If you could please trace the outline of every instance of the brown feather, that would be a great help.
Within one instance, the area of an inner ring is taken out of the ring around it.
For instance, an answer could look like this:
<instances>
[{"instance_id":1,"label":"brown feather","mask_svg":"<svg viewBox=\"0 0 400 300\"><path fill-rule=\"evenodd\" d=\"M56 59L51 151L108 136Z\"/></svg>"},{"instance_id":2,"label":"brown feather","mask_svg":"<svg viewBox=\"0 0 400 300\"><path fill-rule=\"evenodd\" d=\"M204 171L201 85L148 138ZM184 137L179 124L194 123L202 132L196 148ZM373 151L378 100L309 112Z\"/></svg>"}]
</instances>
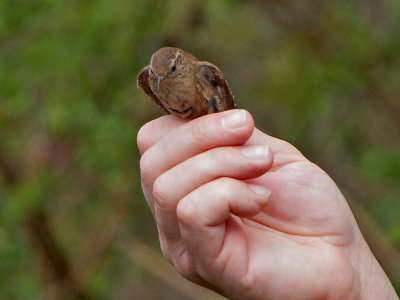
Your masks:
<instances>
[{"instance_id":1,"label":"brown feather","mask_svg":"<svg viewBox=\"0 0 400 300\"><path fill-rule=\"evenodd\" d=\"M205 90L209 89L208 84L215 92L215 89L218 93L218 95L213 95L213 97L218 96L216 97L221 99L216 99L217 103L217 107L218 111L222 111L236 108L236 104L235 99L222 73L219 68L212 64L208 62L202 61L197 62L198 66L198 72L196 72L197 78L199 82ZM205 81L209 83L205 85ZM212 99L206 99L209 101Z\"/></svg>"},{"instance_id":2,"label":"brown feather","mask_svg":"<svg viewBox=\"0 0 400 300\"><path fill-rule=\"evenodd\" d=\"M149 68L150 67L146 66L140 72L137 78L137 86L141 88L149 98L155 102L161 108L168 113L169 113L167 109L165 108L161 102L153 92L149 84Z\"/></svg>"}]
</instances>

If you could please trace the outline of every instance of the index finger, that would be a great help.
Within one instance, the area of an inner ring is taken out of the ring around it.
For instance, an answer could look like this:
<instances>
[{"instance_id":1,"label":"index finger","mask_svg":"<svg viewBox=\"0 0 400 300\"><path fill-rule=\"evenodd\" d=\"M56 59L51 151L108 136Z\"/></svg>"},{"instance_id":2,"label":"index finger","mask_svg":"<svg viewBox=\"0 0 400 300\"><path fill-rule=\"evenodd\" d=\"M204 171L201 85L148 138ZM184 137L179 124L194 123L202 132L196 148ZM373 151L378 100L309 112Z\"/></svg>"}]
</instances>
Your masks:
<instances>
[{"instance_id":1,"label":"index finger","mask_svg":"<svg viewBox=\"0 0 400 300\"><path fill-rule=\"evenodd\" d=\"M251 135L254 129L254 122L250 114L244 110L232 110L230 111L208 115L195 119L173 130L144 152L140 161L143 181L152 184L157 177L172 167L195 155L210 149L217 147L232 145L240 145L246 142Z\"/></svg>"}]
</instances>

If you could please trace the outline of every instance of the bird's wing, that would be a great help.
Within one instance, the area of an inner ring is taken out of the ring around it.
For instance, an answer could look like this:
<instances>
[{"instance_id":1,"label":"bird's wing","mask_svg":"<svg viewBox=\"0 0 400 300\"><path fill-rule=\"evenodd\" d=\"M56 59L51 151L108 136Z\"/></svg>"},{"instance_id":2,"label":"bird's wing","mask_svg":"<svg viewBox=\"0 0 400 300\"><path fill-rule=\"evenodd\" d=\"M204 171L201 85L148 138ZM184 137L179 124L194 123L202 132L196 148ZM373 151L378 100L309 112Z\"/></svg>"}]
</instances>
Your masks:
<instances>
[{"instance_id":1,"label":"bird's wing","mask_svg":"<svg viewBox=\"0 0 400 300\"><path fill-rule=\"evenodd\" d=\"M169 113L165 107L163 106L161 102L153 92L150 87L149 82L149 70L148 66L145 66L140 72L137 78L137 86L141 88L150 98L152 100L165 111Z\"/></svg>"},{"instance_id":2,"label":"bird's wing","mask_svg":"<svg viewBox=\"0 0 400 300\"><path fill-rule=\"evenodd\" d=\"M198 70L196 74L198 82L205 88L211 87L218 91L218 95L213 95L218 97L211 99L206 99L209 101L213 101L212 105L218 110L216 111L222 111L236 108L236 104L235 99L222 73L219 68L212 64L208 62L202 61L198 61Z\"/></svg>"}]
</instances>

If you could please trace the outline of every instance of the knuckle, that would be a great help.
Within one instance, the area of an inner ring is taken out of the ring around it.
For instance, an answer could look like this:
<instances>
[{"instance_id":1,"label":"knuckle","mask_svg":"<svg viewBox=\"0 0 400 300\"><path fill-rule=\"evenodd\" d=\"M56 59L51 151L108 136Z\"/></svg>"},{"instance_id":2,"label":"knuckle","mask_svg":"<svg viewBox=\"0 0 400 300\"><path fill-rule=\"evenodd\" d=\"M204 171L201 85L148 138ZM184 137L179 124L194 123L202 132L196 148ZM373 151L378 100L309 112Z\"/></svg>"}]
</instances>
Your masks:
<instances>
[{"instance_id":1,"label":"knuckle","mask_svg":"<svg viewBox=\"0 0 400 300\"><path fill-rule=\"evenodd\" d=\"M244 276L242 277L241 284L241 289L246 292L244 293L246 294L254 289L254 287L257 283L256 277L253 272L249 272Z\"/></svg>"},{"instance_id":2,"label":"knuckle","mask_svg":"<svg viewBox=\"0 0 400 300\"><path fill-rule=\"evenodd\" d=\"M184 198L178 203L176 211L178 220L181 223L188 225L188 224L192 224L196 219L196 211L194 203L188 198Z\"/></svg>"},{"instance_id":3,"label":"knuckle","mask_svg":"<svg viewBox=\"0 0 400 300\"><path fill-rule=\"evenodd\" d=\"M189 280L193 280L196 276L197 275L193 260L189 253L183 249L183 253L180 253L180 255L176 256L174 261L172 262L179 274L185 278Z\"/></svg>"},{"instance_id":4,"label":"knuckle","mask_svg":"<svg viewBox=\"0 0 400 300\"><path fill-rule=\"evenodd\" d=\"M160 245L162 253L169 263L172 264L180 275L187 279L193 279L197 276L196 270L194 267L193 259L186 250L186 249L178 245L172 246L164 240L160 239L161 241Z\"/></svg>"},{"instance_id":5,"label":"knuckle","mask_svg":"<svg viewBox=\"0 0 400 300\"><path fill-rule=\"evenodd\" d=\"M171 250L167 242L168 241L166 241L160 237L160 245L161 251L163 255L167 260L169 262L172 264L173 264L173 258Z\"/></svg>"},{"instance_id":6,"label":"knuckle","mask_svg":"<svg viewBox=\"0 0 400 300\"><path fill-rule=\"evenodd\" d=\"M140 128L137 135L137 144L139 148L140 151L143 152L151 146L151 134L152 130L151 129L153 126L153 121L151 121L147 123Z\"/></svg>"},{"instance_id":7,"label":"knuckle","mask_svg":"<svg viewBox=\"0 0 400 300\"><path fill-rule=\"evenodd\" d=\"M153 168L153 162L150 155L147 153L145 153L141 156L140 161L140 171L142 179L146 181L150 179L151 177L152 172Z\"/></svg>"},{"instance_id":8,"label":"knuckle","mask_svg":"<svg viewBox=\"0 0 400 300\"><path fill-rule=\"evenodd\" d=\"M174 265L177 271L180 275L186 279L191 280L197 275L196 273L191 266L186 265L182 264L177 264L175 263Z\"/></svg>"},{"instance_id":9,"label":"knuckle","mask_svg":"<svg viewBox=\"0 0 400 300\"><path fill-rule=\"evenodd\" d=\"M215 180L213 185L214 193L218 194L219 198L222 199L230 199L232 196L232 194L235 194L237 189L237 182L233 179L226 177L222 177L216 180Z\"/></svg>"},{"instance_id":10,"label":"knuckle","mask_svg":"<svg viewBox=\"0 0 400 300\"><path fill-rule=\"evenodd\" d=\"M155 202L159 208L167 208L169 205L170 194L169 190L170 190L168 186L166 177L162 175L161 175L154 181L153 188L153 195L155 198Z\"/></svg>"}]
</instances>

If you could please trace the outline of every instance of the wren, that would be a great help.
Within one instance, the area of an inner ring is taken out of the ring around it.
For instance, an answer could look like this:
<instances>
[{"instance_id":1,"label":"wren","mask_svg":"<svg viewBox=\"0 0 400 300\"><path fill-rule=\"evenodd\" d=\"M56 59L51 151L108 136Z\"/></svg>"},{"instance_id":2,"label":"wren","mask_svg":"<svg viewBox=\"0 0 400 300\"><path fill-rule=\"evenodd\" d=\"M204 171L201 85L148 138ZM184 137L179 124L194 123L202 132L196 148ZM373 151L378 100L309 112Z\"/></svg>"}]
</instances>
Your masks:
<instances>
[{"instance_id":1,"label":"wren","mask_svg":"<svg viewBox=\"0 0 400 300\"><path fill-rule=\"evenodd\" d=\"M157 104L167 112L182 118L195 118L204 115L232 109L236 107L235 99L220 69L211 63L204 61L200 61L193 55L179 48L167 47L163 47L156 51L151 57L149 65L142 69L137 78L137 85Z\"/></svg>"}]
</instances>

